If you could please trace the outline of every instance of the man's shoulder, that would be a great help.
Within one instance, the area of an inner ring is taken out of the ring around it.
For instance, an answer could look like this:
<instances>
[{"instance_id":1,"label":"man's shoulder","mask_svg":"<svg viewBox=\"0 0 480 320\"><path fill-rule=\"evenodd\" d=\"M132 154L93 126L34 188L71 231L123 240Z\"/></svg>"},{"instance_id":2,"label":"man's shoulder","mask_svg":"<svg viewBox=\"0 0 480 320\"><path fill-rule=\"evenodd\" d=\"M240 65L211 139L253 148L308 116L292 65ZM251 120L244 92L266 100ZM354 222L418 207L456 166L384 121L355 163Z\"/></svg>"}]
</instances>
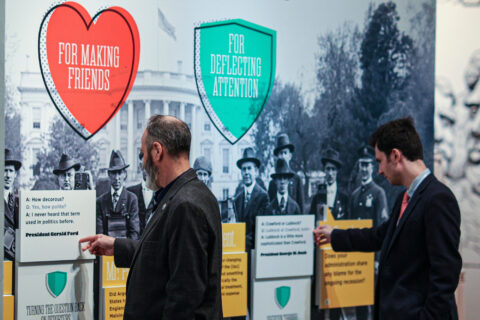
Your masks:
<instances>
[{"instance_id":1,"label":"man's shoulder","mask_svg":"<svg viewBox=\"0 0 480 320\"><path fill-rule=\"evenodd\" d=\"M133 192L129 190L128 189L127 187L125 190L125 195L129 201L136 200L137 200L137 195Z\"/></svg>"},{"instance_id":2,"label":"man's shoulder","mask_svg":"<svg viewBox=\"0 0 480 320\"><path fill-rule=\"evenodd\" d=\"M445 184L437 179L436 178L433 174L431 174L425 178L424 182L428 184L425 187L425 193L431 197L437 197L439 196L448 195L456 199L454 194L450 188Z\"/></svg>"},{"instance_id":3,"label":"man's shoulder","mask_svg":"<svg viewBox=\"0 0 480 320\"><path fill-rule=\"evenodd\" d=\"M207 204L215 204L218 208L218 203L216 198L210 190L204 183L197 179L193 179L184 183L175 193L171 198L170 201L173 205L184 204L188 204L193 206L198 205Z\"/></svg>"},{"instance_id":4,"label":"man's shoulder","mask_svg":"<svg viewBox=\"0 0 480 320\"><path fill-rule=\"evenodd\" d=\"M380 193L385 193L384 189L376 183L373 180L369 185L369 189L373 192Z\"/></svg>"},{"instance_id":5,"label":"man's shoulder","mask_svg":"<svg viewBox=\"0 0 480 320\"><path fill-rule=\"evenodd\" d=\"M270 207L274 207L278 206L278 202L277 197L278 196L273 197L273 199L269 201L269 205Z\"/></svg>"},{"instance_id":6,"label":"man's shoulder","mask_svg":"<svg viewBox=\"0 0 480 320\"><path fill-rule=\"evenodd\" d=\"M260 186L257 184L255 184L252 194L256 194L256 196L265 197L263 196L268 197L268 195L266 191Z\"/></svg>"},{"instance_id":7,"label":"man's shoulder","mask_svg":"<svg viewBox=\"0 0 480 320\"><path fill-rule=\"evenodd\" d=\"M288 199L288 205L295 206L293 207L297 207L299 208L298 202L291 196L289 194Z\"/></svg>"},{"instance_id":8,"label":"man's shoulder","mask_svg":"<svg viewBox=\"0 0 480 320\"><path fill-rule=\"evenodd\" d=\"M132 185L131 185L126 188L129 191L135 193L141 192L142 190L142 184L140 183Z\"/></svg>"},{"instance_id":9,"label":"man's shoulder","mask_svg":"<svg viewBox=\"0 0 480 320\"><path fill-rule=\"evenodd\" d=\"M352 193L352 195L353 197L358 195L361 191L361 187L363 186L359 185L361 186L356 187Z\"/></svg>"},{"instance_id":10,"label":"man's shoulder","mask_svg":"<svg viewBox=\"0 0 480 320\"><path fill-rule=\"evenodd\" d=\"M110 196L111 194L109 190L108 192L106 192L102 194L96 199L97 203L103 203L109 200L110 200Z\"/></svg>"}]
</instances>

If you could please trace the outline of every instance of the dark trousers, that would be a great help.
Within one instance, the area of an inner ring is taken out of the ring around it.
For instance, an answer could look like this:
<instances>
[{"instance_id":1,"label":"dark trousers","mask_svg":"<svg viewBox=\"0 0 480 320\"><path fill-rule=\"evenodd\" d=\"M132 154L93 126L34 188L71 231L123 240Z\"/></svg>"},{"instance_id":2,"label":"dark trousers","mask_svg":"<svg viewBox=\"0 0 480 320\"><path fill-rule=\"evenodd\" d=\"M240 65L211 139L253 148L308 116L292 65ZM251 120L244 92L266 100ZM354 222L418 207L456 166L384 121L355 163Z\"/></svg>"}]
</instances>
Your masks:
<instances>
[{"instance_id":1,"label":"dark trousers","mask_svg":"<svg viewBox=\"0 0 480 320\"><path fill-rule=\"evenodd\" d=\"M369 307L367 306L359 306L355 308L356 310L356 319L359 320L368 320L369 316Z\"/></svg>"},{"instance_id":2,"label":"dark trousers","mask_svg":"<svg viewBox=\"0 0 480 320\"><path fill-rule=\"evenodd\" d=\"M315 307L313 308L312 309L311 316L311 320L323 320L327 319L326 317L327 311L323 309L319 309ZM341 308L332 308L334 309L329 309L329 319L332 320L337 320L341 319L341 317L342 313Z\"/></svg>"}]
</instances>

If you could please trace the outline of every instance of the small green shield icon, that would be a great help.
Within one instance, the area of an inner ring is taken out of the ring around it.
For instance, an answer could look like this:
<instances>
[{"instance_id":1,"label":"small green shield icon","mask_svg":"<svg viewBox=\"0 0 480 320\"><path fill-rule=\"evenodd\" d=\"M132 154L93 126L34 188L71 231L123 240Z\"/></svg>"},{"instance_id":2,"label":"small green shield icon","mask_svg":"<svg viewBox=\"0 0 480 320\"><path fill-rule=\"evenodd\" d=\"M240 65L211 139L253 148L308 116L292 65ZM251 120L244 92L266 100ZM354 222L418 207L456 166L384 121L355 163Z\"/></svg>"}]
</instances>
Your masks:
<instances>
[{"instance_id":1,"label":"small green shield icon","mask_svg":"<svg viewBox=\"0 0 480 320\"><path fill-rule=\"evenodd\" d=\"M46 286L49 293L55 298L59 296L63 291L66 285L67 281L67 272L56 271L54 272L48 273L46 276Z\"/></svg>"},{"instance_id":2,"label":"small green shield icon","mask_svg":"<svg viewBox=\"0 0 480 320\"><path fill-rule=\"evenodd\" d=\"M291 292L291 288L287 286L283 286L276 288L276 302L280 309L282 309L288 304L290 297Z\"/></svg>"},{"instance_id":3,"label":"small green shield icon","mask_svg":"<svg viewBox=\"0 0 480 320\"><path fill-rule=\"evenodd\" d=\"M276 31L239 19L220 22L205 23L195 28L194 35L195 40L194 61L194 71L198 92L204 108L210 119L218 130L232 145L244 136L262 112L271 92L275 76L276 54Z\"/></svg>"}]
</instances>

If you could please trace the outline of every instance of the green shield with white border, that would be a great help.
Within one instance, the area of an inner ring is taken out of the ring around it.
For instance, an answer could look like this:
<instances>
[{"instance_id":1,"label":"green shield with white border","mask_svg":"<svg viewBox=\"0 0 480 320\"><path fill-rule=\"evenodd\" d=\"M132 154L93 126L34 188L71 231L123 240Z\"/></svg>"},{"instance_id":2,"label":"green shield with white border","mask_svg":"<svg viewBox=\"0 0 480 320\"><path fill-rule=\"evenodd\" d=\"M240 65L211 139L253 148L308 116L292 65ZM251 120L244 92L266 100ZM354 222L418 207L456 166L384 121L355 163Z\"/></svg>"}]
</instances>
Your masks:
<instances>
[{"instance_id":1,"label":"green shield with white border","mask_svg":"<svg viewBox=\"0 0 480 320\"><path fill-rule=\"evenodd\" d=\"M276 58L276 32L272 30L241 19L230 20L203 24L195 28L194 70L197 87L201 101L209 117L217 129L232 145L243 137L259 117L269 97L274 83Z\"/></svg>"},{"instance_id":2,"label":"green shield with white border","mask_svg":"<svg viewBox=\"0 0 480 320\"><path fill-rule=\"evenodd\" d=\"M280 286L282 287L277 287L275 291L276 295L275 296L277 305L282 309L288 304L290 298L291 292L291 288L287 286Z\"/></svg>"},{"instance_id":3,"label":"green shield with white border","mask_svg":"<svg viewBox=\"0 0 480 320\"><path fill-rule=\"evenodd\" d=\"M46 286L49 293L55 298L59 296L63 291L66 285L67 281L67 272L56 271L46 274Z\"/></svg>"}]
</instances>

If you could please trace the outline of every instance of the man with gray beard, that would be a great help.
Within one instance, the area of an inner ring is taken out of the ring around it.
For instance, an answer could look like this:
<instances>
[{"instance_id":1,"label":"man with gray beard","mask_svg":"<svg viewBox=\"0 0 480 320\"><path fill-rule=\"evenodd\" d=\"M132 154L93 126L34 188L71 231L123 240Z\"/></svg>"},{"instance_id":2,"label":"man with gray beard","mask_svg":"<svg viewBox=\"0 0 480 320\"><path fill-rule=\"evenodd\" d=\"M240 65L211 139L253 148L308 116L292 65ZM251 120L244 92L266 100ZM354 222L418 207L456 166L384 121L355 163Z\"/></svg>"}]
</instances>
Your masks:
<instances>
[{"instance_id":1,"label":"man with gray beard","mask_svg":"<svg viewBox=\"0 0 480 320\"><path fill-rule=\"evenodd\" d=\"M97 255L107 255L114 256L116 267L130 267L127 283L124 320L135 319L222 320L221 281L222 236L219 209L216 199L207 186L198 179L194 170L190 168L189 159L191 136L189 128L183 121L171 116L156 115L151 117L142 138L143 167L147 173L146 186L155 191L156 206L140 240L124 239L117 239L100 234L83 238L79 242L86 242L82 249Z\"/></svg>"}]
</instances>

